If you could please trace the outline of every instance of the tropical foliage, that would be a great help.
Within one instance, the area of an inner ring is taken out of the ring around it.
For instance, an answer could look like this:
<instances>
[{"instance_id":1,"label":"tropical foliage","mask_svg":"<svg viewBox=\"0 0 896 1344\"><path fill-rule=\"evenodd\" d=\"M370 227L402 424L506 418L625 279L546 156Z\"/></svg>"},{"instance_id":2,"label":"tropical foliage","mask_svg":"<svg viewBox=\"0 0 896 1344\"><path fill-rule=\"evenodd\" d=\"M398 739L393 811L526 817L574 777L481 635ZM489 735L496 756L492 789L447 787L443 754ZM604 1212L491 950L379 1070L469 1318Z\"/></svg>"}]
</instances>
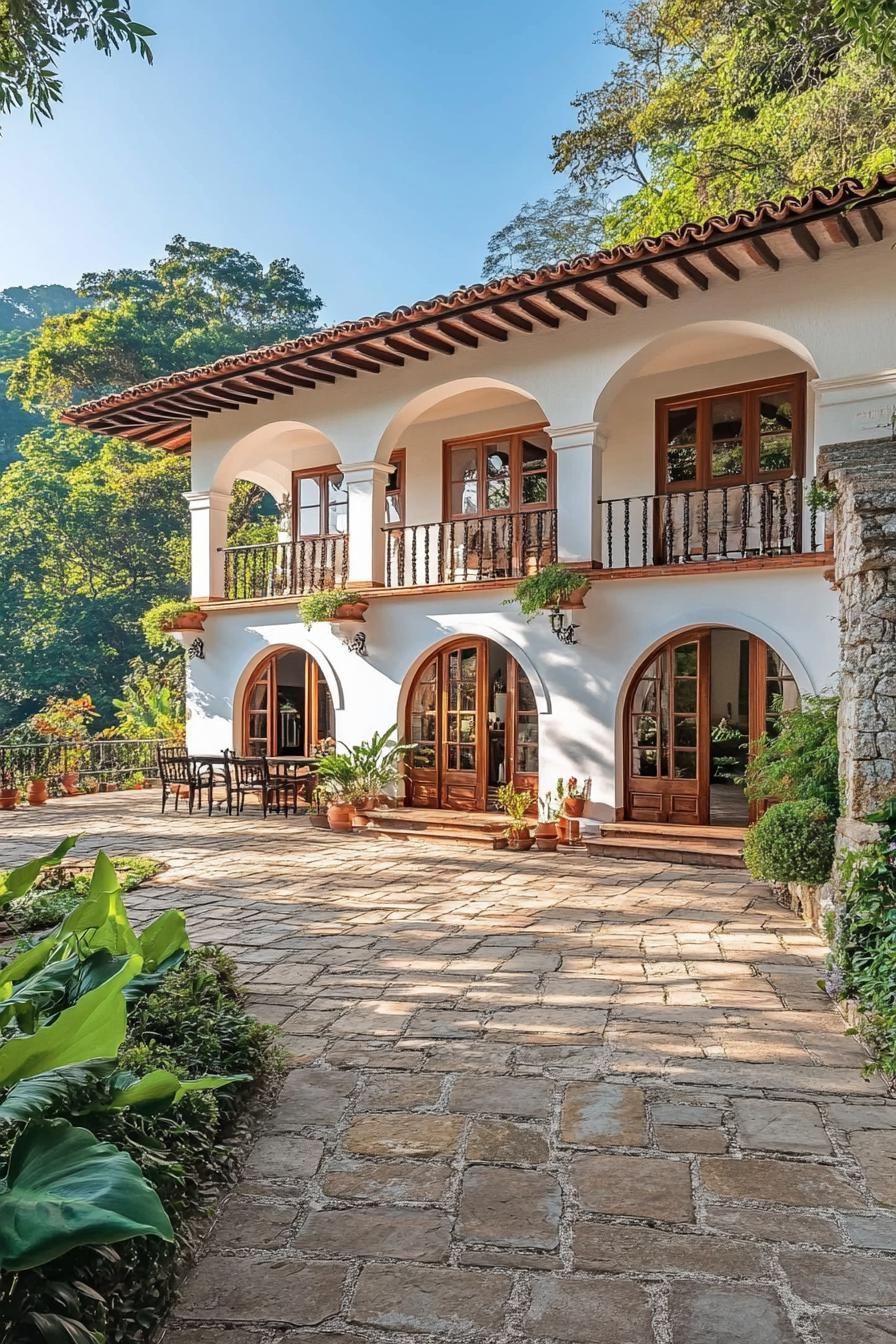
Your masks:
<instances>
[{"instance_id":1,"label":"tropical foliage","mask_svg":"<svg viewBox=\"0 0 896 1344\"><path fill-rule=\"evenodd\" d=\"M332 801L353 803L376 797L394 787L402 777L401 763L404 756L413 749L413 744L399 742L397 738L398 725L396 724L353 747L340 743L341 750L322 754L317 762L318 793Z\"/></svg>"},{"instance_id":2,"label":"tropical foliage","mask_svg":"<svg viewBox=\"0 0 896 1344\"><path fill-rule=\"evenodd\" d=\"M836 814L839 810L840 788L837 734L838 698L834 696L803 697L799 708L783 712L777 719L775 732L764 736L758 742L746 771L747 796L752 800L817 801Z\"/></svg>"},{"instance_id":3,"label":"tropical foliage","mask_svg":"<svg viewBox=\"0 0 896 1344\"><path fill-rule=\"evenodd\" d=\"M0 1171L0 1336L2 1344L64 1339L80 1344L144 1339L173 1292L178 1237L202 1203L205 1181L225 1168L218 1145L241 1107L239 1088L253 1074L262 1081L280 1066L270 1031L248 1018L239 1005L231 963L214 951L191 952L182 913L169 909L137 936L128 919L114 866L100 853L86 894L52 933L21 945L0 968ZM73 836L52 853L0 878L0 903L22 900L41 871L59 864L74 842ZM109 1248L139 1238L139 1250Z\"/></svg>"},{"instance_id":4,"label":"tropical foliage","mask_svg":"<svg viewBox=\"0 0 896 1344\"><path fill-rule=\"evenodd\" d=\"M553 137L552 163L569 180L552 200L524 206L514 220L490 240L485 275L544 264L562 256L661 233L680 224L854 176L864 179L896 160L896 11L891 0L633 0L623 9L608 12L597 40L620 52L620 59L607 82L572 99L577 124Z\"/></svg>"}]
</instances>

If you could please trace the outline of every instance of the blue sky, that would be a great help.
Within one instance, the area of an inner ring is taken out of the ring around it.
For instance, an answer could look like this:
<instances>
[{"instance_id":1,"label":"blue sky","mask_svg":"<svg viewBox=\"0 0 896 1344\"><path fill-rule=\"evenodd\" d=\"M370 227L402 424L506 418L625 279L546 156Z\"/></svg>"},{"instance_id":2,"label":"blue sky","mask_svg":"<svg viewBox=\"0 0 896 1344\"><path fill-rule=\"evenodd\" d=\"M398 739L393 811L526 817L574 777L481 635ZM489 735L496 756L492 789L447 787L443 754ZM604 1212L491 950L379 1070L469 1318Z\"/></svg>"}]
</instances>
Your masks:
<instances>
[{"instance_id":1,"label":"blue sky","mask_svg":"<svg viewBox=\"0 0 896 1344\"><path fill-rule=\"evenodd\" d=\"M551 134L571 124L570 98L604 79L613 56L592 43L602 7L588 0L453 0L135 0L131 12L157 30L152 68L125 52L107 59L84 44L67 52L61 64L65 98L53 121L36 128L21 114L6 121L0 141L0 284L74 283L83 271L145 264L175 232L252 251L264 260L285 255L303 266L308 283L324 298L328 322L389 308L478 280L488 239L527 200L551 192L559 183L548 162Z\"/></svg>"}]
</instances>

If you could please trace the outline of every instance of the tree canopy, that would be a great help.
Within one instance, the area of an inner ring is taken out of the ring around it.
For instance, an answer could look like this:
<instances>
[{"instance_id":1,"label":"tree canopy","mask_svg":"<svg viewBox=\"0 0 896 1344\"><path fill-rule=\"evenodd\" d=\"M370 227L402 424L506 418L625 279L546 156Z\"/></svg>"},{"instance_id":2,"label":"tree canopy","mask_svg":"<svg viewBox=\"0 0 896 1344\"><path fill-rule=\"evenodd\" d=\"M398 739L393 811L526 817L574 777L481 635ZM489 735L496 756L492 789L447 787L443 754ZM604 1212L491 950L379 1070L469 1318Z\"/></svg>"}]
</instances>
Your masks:
<instances>
[{"instance_id":1,"label":"tree canopy","mask_svg":"<svg viewBox=\"0 0 896 1344\"><path fill-rule=\"evenodd\" d=\"M76 291L84 304L77 311L46 317L28 352L11 373L10 392L28 409L58 407L70 401L100 396L149 379L256 346L305 335L314 329L322 303L307 287L302 270L287 259L274 259L266 268L253 254L175 236L165 249L164 258L152 260L145 270L123 269L83 275Z\"/></svg>"},{"instance_id":2,"label":"tree canopy","mask_svg":"<svg viewBox=\"0 0 896 1344\"><path fill-rule=\"evenodd\" d=\"M507 265L530 267L559 259L558 246L584 252L668 230L694 220L853 176L865 179L896 161L896 0L634 0L625 10L608 12L600 39L622 56L606 83L573 99L577 124L553 137L552 163L569 181L552 200L526 206L490 240L485 276L497 275Z\"/></svg>"},{"instance_id":3,"label":"tree canopy","mask_svg":"<svg viewBox=\"0 0 896 1344\"><path fill-rule=\"evenodd\" d=\"M77 287L77 311L65 311L69 300L53 286L7 290L0 297L0 330L25 345L9 376L10 405L23 416L22 404L52 418L26 433L17 446L19 455L0 475L0 624L5 636L0 668L0 737L51 696L91 695L105 725L112 723L117 695L131 663L148 655L139 621L144 611L162 599L185 596L189 569L189 525L183 492L189 488L188 462L130 441L103 438L55 423L55 414L69 399L90 398L255 344L297 336L312 330L321 306L298 267L284 258L265 267L253 255L177 236L146 270L121 270L85 275ZM240 541L270 539L276 535L276 508L258 487L239 482L231 508L231 534ZM140 664L140 676L158 690L152 664Z\"/></svg>"},{"instance_id":4,"label":"tree canopy","mask_svg":"<svg viewBox=\"0 0 896 1344\"><path fill-rule=\"evenodd\" d=\"M130 0L0 0L0 118L17 108L27 106L31 120L38 123L53 116L54 106L62 101L62 86L56 62L68 43L91 41L97 50L107 55L124 46L152 64L152 52L147 39L155 35L154 31L130 16Z\"/></svg>"}]
</instances>

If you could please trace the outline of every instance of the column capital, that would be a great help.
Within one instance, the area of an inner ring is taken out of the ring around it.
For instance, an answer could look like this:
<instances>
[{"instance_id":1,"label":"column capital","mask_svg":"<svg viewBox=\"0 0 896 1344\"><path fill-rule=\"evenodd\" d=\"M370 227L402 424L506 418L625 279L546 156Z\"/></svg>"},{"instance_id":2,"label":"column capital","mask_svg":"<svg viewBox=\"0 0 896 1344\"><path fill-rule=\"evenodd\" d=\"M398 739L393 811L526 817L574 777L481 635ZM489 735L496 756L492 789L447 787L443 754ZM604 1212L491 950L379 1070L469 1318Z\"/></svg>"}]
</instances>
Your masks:
<instances>
[{"instance_id":1,"label":"column capital","mask_svg":"<svg viewBox=\"0 0 896 1344\"><path fill-rule=\"evenodd\" d=\"M379 477L384 480L388 479L392 468L391 464L371 460L357 463L341 463L340 466L345 484L362 484L371 483Z\"/></svg>"},{"instance_id":2,"label":"column capital","mask_svg":"<svg viewBox=\"0 0 896 1344\"><path fill-rule=\"evenodd\" d=\"M602 436L599 431L599 422L591 421L564 427L547 426L546 430L552 441L552 446L555 451L586 446L602 447Z\"/></svg>"},{"instance_id":3,"label":"column capital","mask_svg":"<svg viewBox=\"0 0 896 1344\"><path fill-rule=\"evenodd\" d=\"M228 510L230 502L230 493L212 489L201 491L188 491L183 493L183 497L187 502L191 512L201 511L209 509L215 509Z\"/></svg>"}]
</instances>

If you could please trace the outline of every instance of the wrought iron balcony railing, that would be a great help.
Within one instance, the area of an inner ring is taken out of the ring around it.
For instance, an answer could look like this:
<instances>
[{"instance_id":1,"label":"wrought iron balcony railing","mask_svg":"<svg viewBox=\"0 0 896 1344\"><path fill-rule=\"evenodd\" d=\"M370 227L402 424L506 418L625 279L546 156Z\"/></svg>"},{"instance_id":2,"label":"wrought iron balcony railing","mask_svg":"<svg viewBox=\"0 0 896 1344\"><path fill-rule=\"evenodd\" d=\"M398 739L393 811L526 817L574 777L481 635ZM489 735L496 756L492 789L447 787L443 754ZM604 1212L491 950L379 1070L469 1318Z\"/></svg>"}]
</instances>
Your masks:
<instances>
[{"instance_id":1,"label":"wrought iron balcony railing","mask_svg":"<svg viewBox=\"0 0 896 1344\"><path fill-rule=\"evenodd\" d=\"M493 579L517 579L536 572L557 559L557 518L555 509L539 509L516 513L385 528L385 579L387 588L471 582Z\"/></svg>"},{"instance_id":2,"label":"wrought iron balcony railing","mask_svg":"<svg viewBox=\"0 0 896 1344\"><path fill-rule=\"evenodd\" d=\"M797 478L661 494L599 500L603 566L608 569L629 568L798 554L819 549L819 510L809 495L808 522L808 548L804 548L804 493L802 480Z\"/></svg>"},{"instance_id":3,"label":"wrought iron balcony railing","mask_svg":"<svg viewBox=\"0 0 896 1344\"><path fill-rule=\"evenodd\" d=\"M224 598L233 600L304 595L312 591L346 586L348 570L348 536L338 536L223 548L224 562Z\"/></svg>"}]
</instances>

